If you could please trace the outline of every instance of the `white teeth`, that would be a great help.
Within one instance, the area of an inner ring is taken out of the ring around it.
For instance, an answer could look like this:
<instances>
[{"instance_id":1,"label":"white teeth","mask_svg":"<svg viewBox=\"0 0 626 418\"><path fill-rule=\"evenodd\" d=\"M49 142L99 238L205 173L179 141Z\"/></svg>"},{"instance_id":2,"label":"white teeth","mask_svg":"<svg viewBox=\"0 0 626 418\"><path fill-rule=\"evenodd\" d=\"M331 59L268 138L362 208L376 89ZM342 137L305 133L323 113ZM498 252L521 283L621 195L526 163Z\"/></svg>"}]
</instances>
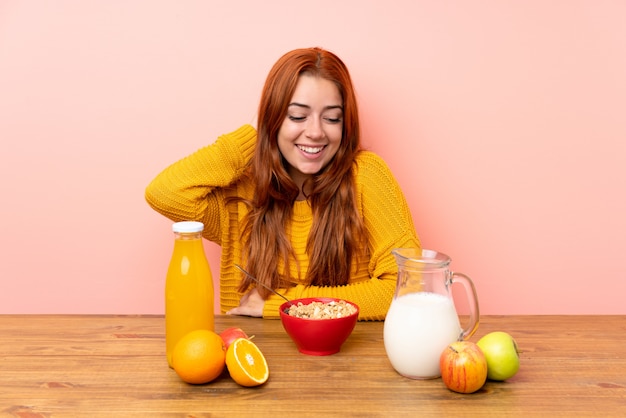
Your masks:
<instances>
[{"instance_id":1,"label":"white teeth","mask_svg":"<svg viewBox=\"0 0 626 418\"><path fill-rule=\"evenodd\" d=\"M322 151L324 147L312 147L297 145L298 148L303 151L311 154L315 154L320 152Z\"/></svg>"}]
</instances>

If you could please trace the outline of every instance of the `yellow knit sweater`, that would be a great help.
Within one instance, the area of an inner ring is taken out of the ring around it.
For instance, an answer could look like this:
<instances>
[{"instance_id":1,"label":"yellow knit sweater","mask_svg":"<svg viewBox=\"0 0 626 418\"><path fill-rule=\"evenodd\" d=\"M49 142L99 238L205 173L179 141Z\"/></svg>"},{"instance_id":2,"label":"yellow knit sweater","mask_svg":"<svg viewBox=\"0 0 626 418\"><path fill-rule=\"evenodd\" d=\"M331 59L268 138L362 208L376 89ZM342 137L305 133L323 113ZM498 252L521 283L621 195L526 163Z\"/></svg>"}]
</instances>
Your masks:
<instances>
[{"instance_id":1,"label":"yellow knit sweater","mask_svg":"<svg viewBox=\"0 0 626 418\"><path fill-rule=\"evenodd\" d=\"M358 155L355 170L357 204L367 232L368 240L359 251L357 270L347 285L336 287L307 286L304 280L308 266L308 256L305 251L307 238L312 224L312 213L307 201L295 201L291 227L289 233L301 272L292 271L290 277L297 277L289 289L277 289L289 298L314 297L336 297L355 302L360 308L359 320L384 320L396 286L397 267L390 250L401 247L419 247L420 243L414 228L410 212L401 189L384 161L374 153L365 151ZM152 208L174 221L195 220L205 224L204 237L219 244L222 248L220 272L220 303L222 313L237 306L242 295L236 291L242 275L233 265L241 263L242 250L240 240L241 225L246 209L242 203L225 205L225 200L230 196L251 197L254 192L252 185L239 179L246 163L253 155L257 133L251 125L245 125L235 131L222 136L214 143L169 166L150 183L146 190L146 200ZM266 301L263 314L265 318L277 318L279 306L285 301L272 294ZM297 263L291 263L294 270Z\"/></svg>"}]
</instances>

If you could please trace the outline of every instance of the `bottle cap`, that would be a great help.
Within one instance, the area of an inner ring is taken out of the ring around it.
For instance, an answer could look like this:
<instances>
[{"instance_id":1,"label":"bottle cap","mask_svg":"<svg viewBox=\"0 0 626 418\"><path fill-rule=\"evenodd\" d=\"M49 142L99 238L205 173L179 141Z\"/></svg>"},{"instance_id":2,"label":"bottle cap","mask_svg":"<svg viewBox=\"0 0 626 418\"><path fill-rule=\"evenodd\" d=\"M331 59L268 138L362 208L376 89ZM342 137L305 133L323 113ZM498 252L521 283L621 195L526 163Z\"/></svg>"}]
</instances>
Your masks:
<instances>
[{"instance_id":1,"label":"bottle cap","mask_svg":"<svg viewBox=\"0 0 626 418\"><path fill-rule=\"evenodd\" d=\"M172 228L174 233L195 233L203 231L204 227L203 223L195 221L185 221L181 222L177 222L173 224Z\"/></svg>"}]
</instances>

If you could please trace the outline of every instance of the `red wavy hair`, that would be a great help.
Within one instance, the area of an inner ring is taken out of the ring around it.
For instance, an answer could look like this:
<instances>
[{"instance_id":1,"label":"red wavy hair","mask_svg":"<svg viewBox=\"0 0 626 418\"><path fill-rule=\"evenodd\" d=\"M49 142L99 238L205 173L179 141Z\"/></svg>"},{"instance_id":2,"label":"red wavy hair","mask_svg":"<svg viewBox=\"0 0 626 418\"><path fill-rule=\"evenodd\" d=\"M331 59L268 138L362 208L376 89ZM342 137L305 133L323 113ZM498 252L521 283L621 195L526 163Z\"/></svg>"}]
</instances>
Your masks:
<instances>
[{"instance_id":1,"label":"red wavy hair","mask_svg":"<svg viewBox=\"0 0 626 418\"><path fill-rule=\"evenodd\" d=\"M353 86L347 67L336 55L328 51L316 47L290 51L281 57L270 70L263 89L258 111L258 136L255 153L250 162L247 173L255 185L256 194L249 204L250 210L246 218L243 240L246 249L247 269L262 282L274 289L287 287L291 278L280 275L277 267L282 262L285 274L289 274L290 263L295 262L291 245L286 233L286 228L291 218L293 205L299 193L299 189L289 176L277 142L278 132L287 114L288 106L296 87L299 77L303 74L324 78L336 84L343 100L343 127L342 140L338 151L330 163L303 186L304 192L312 207L313 221L307 244L309 259L309 268L306 274L306 283L318 286L335 286L348 284L353 258L358 256L354 250L365 237L364 226L356 206L355 189L352 171L356 156L360 150L360 136L357 103ZM254 283L245 276L239 290L243 292ZM270 293L259 286L258 291L265 298Z\"/></svg>"}]
</instances>

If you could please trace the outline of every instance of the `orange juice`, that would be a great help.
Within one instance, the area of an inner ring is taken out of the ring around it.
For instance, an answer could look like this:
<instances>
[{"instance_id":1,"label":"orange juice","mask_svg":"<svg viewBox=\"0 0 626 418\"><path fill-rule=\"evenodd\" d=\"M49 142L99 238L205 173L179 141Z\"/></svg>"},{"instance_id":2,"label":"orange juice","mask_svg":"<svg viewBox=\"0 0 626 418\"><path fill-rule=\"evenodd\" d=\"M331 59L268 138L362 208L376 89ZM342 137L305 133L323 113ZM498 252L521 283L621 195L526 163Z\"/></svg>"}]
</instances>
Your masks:
<instances>
[{"instance_id":1,"label":"orange juice","mask_svg":"<svg viewBox=\"0 0 626 418\"><path fill-rule=\"evenodd\" d=\"M167 273L165 291L166 353L168 363L171 368L171 355L176 344L187 333L197 329L205 329L214 331L214 297L212 277L209 265L205 255L201 235L203 228L203 224L199 222L178 222L173 225L173 230L175 234L174 250Z\"/></svg>"}]
</instances>

